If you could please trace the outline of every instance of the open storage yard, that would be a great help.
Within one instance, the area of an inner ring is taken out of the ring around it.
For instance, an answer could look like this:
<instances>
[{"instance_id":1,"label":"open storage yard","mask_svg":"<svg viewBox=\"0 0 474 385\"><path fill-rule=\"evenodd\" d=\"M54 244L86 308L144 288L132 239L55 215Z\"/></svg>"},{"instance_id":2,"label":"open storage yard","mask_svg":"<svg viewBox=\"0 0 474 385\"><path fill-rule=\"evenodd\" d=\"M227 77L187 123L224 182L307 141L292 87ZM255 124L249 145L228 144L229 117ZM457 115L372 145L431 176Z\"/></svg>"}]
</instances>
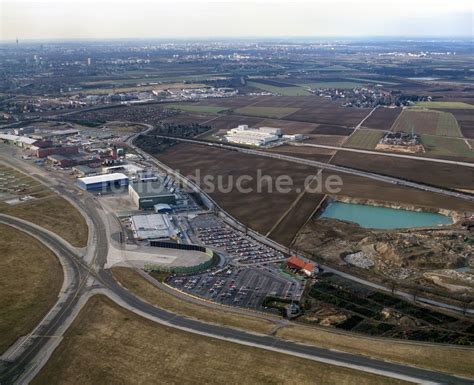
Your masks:
<instances>
[{"instance_id":1,"label":"open storage yard","mask_svg":"<svg viewBox=\"0 0 474 385\"><path fill-rule=\"evenodd\" d=\"M237 384L241 383L312 384L316 381L322 384L349 384L356 381L360 384L399 384L403 382L344 368L335 368L329 365L294 357L197 335L167 327L138 316L118 306L103 296L94 296L88 302L66 333L65 339L61 343L45 366L34 379L32 384L80 384L153 383L176 383Z\"/></svg>"},{"instance_id":2,"label":"open storage yard","mask_svg":"<svg viewBox=\"0 0 474 385\"><path fill-rule=\"evenodd\" d=\"M30 333L37 324L41 320L56 301L63 281L62 268L56 256L40 242L28 235L7 225L0 224L0 331L0 355L20 337Z\"/></svg>"}]
</instances>

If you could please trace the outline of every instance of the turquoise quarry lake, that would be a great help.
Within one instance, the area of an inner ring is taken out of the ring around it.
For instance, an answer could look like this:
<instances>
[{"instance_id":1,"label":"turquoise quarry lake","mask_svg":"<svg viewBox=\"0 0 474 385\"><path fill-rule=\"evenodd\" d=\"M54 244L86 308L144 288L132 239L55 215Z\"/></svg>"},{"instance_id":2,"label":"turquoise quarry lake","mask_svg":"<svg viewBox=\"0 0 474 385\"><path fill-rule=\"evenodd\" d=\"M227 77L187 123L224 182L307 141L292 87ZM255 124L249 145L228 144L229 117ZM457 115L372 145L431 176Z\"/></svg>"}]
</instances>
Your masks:
<instances>
[{"instance_id":1,"label":"turquoise quarry lake","mask_svg":"<svg viewBox=\"0 0 474 385\"><path fill-rule=\"evenodd\" d=\"M330 202L320 217L332 218L354 222L365 228L387 229L425 227L452 224L452 220L450 217L436 213L411 211L402 209L396 209L359 204L336 202Z\"/></svg>"}]
</instances>

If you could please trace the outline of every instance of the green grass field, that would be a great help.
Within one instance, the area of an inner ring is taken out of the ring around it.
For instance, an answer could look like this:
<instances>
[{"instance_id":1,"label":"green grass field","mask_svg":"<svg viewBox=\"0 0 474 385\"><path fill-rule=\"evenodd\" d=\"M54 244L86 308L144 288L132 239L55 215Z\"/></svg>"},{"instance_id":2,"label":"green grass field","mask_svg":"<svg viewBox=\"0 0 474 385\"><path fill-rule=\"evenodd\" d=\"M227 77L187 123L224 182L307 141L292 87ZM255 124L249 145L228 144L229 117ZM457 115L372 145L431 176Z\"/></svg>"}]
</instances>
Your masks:
<instances>
[{"instance_id":1,"label":"green grass field","mask_svg":"<svg viewBox=\"0 0 474 385\"><path fill-rule=\"evenodd\" d=\"M436 131L436 134L442 136L448 136L463 137L461 130L455 117L450 113L446 113L444 112L439 115Z\"/></svg>"},{"instance_id":2,"label":"green grass field","mask_svg":"<svg viewBox=\"0 0 474 385\"><path fill-rule=\"evenodd\" d=\"M417 106L429 108L436 108L455 109L474 109L474 105L462 102L437 102L433 101L435 102L417 102L416 105Z\"/></svg>"},{"instance_id":3,"label":"green grass field","mask_svg":"<svg viewBox=\"0 0 474 385\"><path fill-rule=\"evenodd\" d=\"M421 141L425 149L427 155L442 156L467 157L474 158L474 150L470 149L464 139L458 138L452 138L440 136L426 135L421 135Z\"/></svg>"},{"instance_id":4,"label":"green grass field","mask_svg":"<svg viewBox=\"0 0 474 385\"><path fill-rule=\"evenodd\" d=\"M364 129L359 129L342 145L345 147L349 147L361 149L373 150L379 142L382 137L384 132L380 130Z\"/></svg>"},{"instance_id":5,"label":"green grass field","mask_svg":"<svg viewBox=\"0 0 474 385\"><path fill-rule=\"evenodd\" d=\"M382 81L373 79L359 78L346 78L349 80L366 83L380 84L385 85L396 85L400 83L386 81Z\"/></svg>"},{"instance_id":6,"label":"green grass field","mask_svg":"<svg viewBox=\"0 0 474 385\"><path fill-rule=\"evenodd\" d=\"M326 88L345 89L349 89L356 88L364 86L363 82L346 81L334 82L326 82L323 81L319 82L315 82L299 84L302 86L312 88Z\"/></svg>"},{"instance_id":7,"label":"green grass field","mask_svg":"<svg viewBox=\"0 0 474 385\"><path fill-rule=\"evenodd\" d=\"M403 110L394 123L391 130L396 131L410 132L413 131L418 134L423 134L444 136L453 137L461 137L463 136L455 116L450 113L441 111L418 108L410 108Z\"/></svg>"},{"instance_id":8,"label":"green grass field","mask_svg":"<svg viewBox=\"0 0 474 385\"><path fill-rule=\"evenodd\" d=\"M263 107L249 106L245 107L234 110L237 113L245 115L267 117L280 119L299 110L299 108L281 107Z\"/></svg>"},{"instance_id":9,"label":"green grass field","mask_svg":"<svg viewBox=\"0 0 474 385\"><path fill-rule=\"evenodd\" d=\"M189 112L211 113L219 113L227 110L228 108L216 106L208 106L189 104L165 104L166 108L176 109Z\"/></svg>"},{"instance_id":10,"label":"green grass field","mask_svg":"<svg viewBox=\"0 0 474 385\"><path fill-rule=\"evenodd\" d=\"M257 82L251 82L247 82L247 85L256 88L266 91L279 94L285 96L307 96L312 94L302 87L297 86L291 87L279 87L261 83Z\"/></svg>"}]
</instances>

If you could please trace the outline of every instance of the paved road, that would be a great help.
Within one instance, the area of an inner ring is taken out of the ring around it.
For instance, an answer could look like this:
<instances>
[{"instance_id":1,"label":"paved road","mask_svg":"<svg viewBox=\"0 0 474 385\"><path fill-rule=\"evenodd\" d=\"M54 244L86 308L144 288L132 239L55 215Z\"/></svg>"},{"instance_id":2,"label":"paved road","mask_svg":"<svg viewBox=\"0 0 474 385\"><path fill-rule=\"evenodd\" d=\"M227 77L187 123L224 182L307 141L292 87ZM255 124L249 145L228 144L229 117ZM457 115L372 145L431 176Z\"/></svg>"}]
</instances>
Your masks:
<instances>
[{"instance_id":1,"label":"paved road","mask_svg":"<svg viewBox=\"0 0 474 385\"><path fill-rule=\"evenodd\" d=\"M229 214L215 201L207 194L201 190L198 185L173 169L145 152L133 144L133 139L140 134L135 134L128 139L128 144L149 161L176 178L181 183L196 192L200 193L203 200L209 207L217 210L217 213L223 221L233 227L246 232L252 237L262 243L284 253L288 253L288 248L281 245L266 236L259 233L247 227ZM378 284L324 265L319 265L323 269L342 276L346 278L391 294L392 292L390 288ZM474 315L474 309L465 309L461 307L437 301L420 296L416 296L418 301L423 303L459 313L470 315ZM397 290L393 294L410 300L414 297L409 293ZM154 127L150 126L144 133L148 132ZM202 142L193 141L202 145Z\"/></svg>"},{"instance_id":2,"label":"paved road","mask_svg":"<svg viewBox=\"0 0 474 385\"><path fill-rule=\"evenodd\" d=\"M289 355L302 356L310 359L388 376L417 382L432 383L471 384L470 380L461 378L447 374L373 359L362 356L351 354L279 340L275 337L244 332L230 328L208 324L174 314L168 311L157 308L141 300L125 289L116 282L109 269L98 268L91 270L87 264L83 263L76 251L68 247L57 237L44 230L20 220L3 216L1 221L20 228L36 237L54 250L59 250L62 257L69 259L76 267L77 276L87 274L93 276L96 280L95 288L100 287L104 289L104 293L121 305L138 314L150 317L158 322L191 332L246 345L256 346L264 349L277 350ZM32 370L31 366L40 355L47 342L46 338L38 338L30 348L16 360L1 370L0 378L1 384L22 383L23 376ZM82 305L80 301L81 296L87 295L87 291L84 287L84 292L78 292L70 298L70 302L58 315L53 322L42 331L43 335L59 335L59 325L67 321L70 314L77 313ZM102 257L108 243L104 226L96 233L99 250L98 257Z\"/></svg>"},{"instance_id":3,"label":"paved road","mask_svg":"<svg viewBox=\"0 0 474 385\"><path fill-rule=\"evenodd\" d=\"M210 146L238 152L248 154L266 157L283 160L295 163L307 165L321 169L325 169L343 173L355 175L391 184L394 184L415 189L439 194L464 200L474 202L474 195L459 192L409 181L399 178L381 175L373 172L369 172L317 161L286 155L276 153L233 146L220 143L208 142L190 139L178 138L165 135L155 135L158 137L189 143Z\"/></svg>"}]
</instances>

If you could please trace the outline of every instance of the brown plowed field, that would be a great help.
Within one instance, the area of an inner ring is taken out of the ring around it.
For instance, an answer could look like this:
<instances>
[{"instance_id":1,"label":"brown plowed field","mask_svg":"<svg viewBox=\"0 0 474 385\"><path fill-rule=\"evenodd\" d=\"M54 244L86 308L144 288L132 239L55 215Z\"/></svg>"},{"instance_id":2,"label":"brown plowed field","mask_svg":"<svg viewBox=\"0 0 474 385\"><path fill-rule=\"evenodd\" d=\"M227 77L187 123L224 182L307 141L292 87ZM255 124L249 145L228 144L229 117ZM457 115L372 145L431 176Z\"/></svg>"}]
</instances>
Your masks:
<instances>
[{"instance_id":1,"label":"brown plowed field","mask_svg":"<svg viewBox=\"0 0 474 385\"><path fill-rule=\"evenodd\" d=\"M311 108L302 108L298 111L285 117L289 120L303 121L322 124L346 126L347 127L354 127L369 113L370 109L348 108L344 108L334 104L332 105L315 106Z\"/></svg>"},{"instance_id":2,"label":"brown plowed field","mask_svg":"<svg viewBox=\"0 0 474 385\"><path fill-rule=\"evenodd\" d=\"M351 135L354 130L350 128L343 127L329 124L321 124L314 130L313 134L326 135L330 135L347 136Z\"/></svg>"},{"instance_id":3,"label":"brown plowed field","mask_svg":"<svg viewBox=\"0 0 474 385\"><path fill-rule=\"evenodd\" d=\"M267 233L298 196L297 187L302 188L306 177L317 172L316 168L270 158L241 154L237 152L219 149L206 146L187 144L179 144L159 155L157 159L178 170L185 175L194 175L196 170L200 170L201 176L208 175L216 176L221 175L224 179L223 187L227 187L227 177L231 175L234 179L242 175L252 176L253 180L242 185L253 189L251 193L241 193L235 188L228 192L210 192L211 197L217 201L224 209L244 223L263 234ZM295 188L286 193L271 192L264 186L258 194L256 178L259 169L263 175L271 175L273 182L279 175L290 175L293 180Z\"/></svg>"},{"instance_id":4,"label":"brown plowed field","mask_svg":"<svg viewBox=\"0 0 474 385\"><path fill-rule=\"evenodd\" d=\"M337 135L324 135L310 134L312 135L308 135L308 139L305 140L304 143L313 144L325 145L332 146L341 146L347 138L347 136Z\"/></svg>"},{"instance_id":5,"label":"brown plowed field","mask_svg":"<svg viewBox=\"0 0 474 385\"><path fill-rule=\"evenodd\" d=\"M379 108L374 111L370 117L364 122L363 127L375 129L386 130L390 130L397 117L398 117L401 111L401 108Z\"/></svg>"},{"instance_id":6,"label":"brown plowed field","mask_svg":"<svg viewBox=\"0 0 474 385\"><path fill-rule=\"evenodd\" d=\"M335 195L348 196L363 199L388 202L402 203L419 207L435 208L437 209L441 208L453 210L461 212L469 211L470 212L474 211L474 203L429 192L421 191L396 185L348 174L322 172L326 176L330 174L336 175L340 175L343 181L343 186L340 193Z\"/></svg>"},{"instance_id":7,"label":"brown plowed field","mask_svg":"<svg viewBox=\"0 0 474 385\"><path fill-rule=\"evenodd\" d=\"M250 126L250 127L254 126L258 124L262 121L262 117L255 117L236 115L223 115L215 118L207 123L213 128L218 129L223 129L227 130L236 127L241 124L246 124Z\"/></svg>"},{"instance_id":8,"label":"brown plowed field","mask_svg":"<svg viewBox=\"0 0 474 385\"><path fill-rule=\"evenodd\" d=\"M343 151L339 151L333 159L331 163L363 170L376 172L392 176L428 184L451 188L469 189L474 190L474 168L445 164L391 157L365 154Z\"/></svg>"},{"instance_id":9,"label":"brown plowed field","mask_svg":"<svg viewBox=\"0 0 474 385\"><path fill-rule=\"evenodd\" d=\"M241 175L250 175L254 180L243 184L244 187L252 187L253 193L241 193L235 188L228 192L213 191L209 194L228 212L250 227L264 234L268 232L286 211L299 195L296 187L302 187L305 179L308 175L313 175L317 172L316 168L280 160L251 155L245 155L237 152L191 144L179 144L167 150L162 154L158 156L159 160L180 171L185 175L194 175L197 169L201 171L201 178L205 175L220 176L224 177L223 187L228 186L227 177L231 175L234 179ZM378 201L397 202L424 207L443 208L461 211L474 211L474 203L470 203L457 199L386 183L348 174L324 172L322 176L337 175L341 176L344 184L339 195ZM270 175L274 181L279 175L289 175L293 178L295 188L286 193L269 192L265 186L259 194L257 190L256 177L259 169L263 175ZM284 223L292 223L295 228L299 222L306 220L312 210L312 198L307 202L306 197L286 219ZM291 235L284 235L283 224L274 230L274 236L283 242L287 242ZM448 178L450 171L446 170L441 173ZM427 175L433 172L420 172ZM412 170L407 163L407 169Z\"/></svg>"},{"instance_id":10,"label":"brown plowed field","mask_svg":"<svg viewBox=\"0 0 474 385\"><path fill-rule=\"evenodd\" d=\"M274 152L291 156L323 162L327 162L331 157L334 154L335 150L324 149L313 147L308 147L289 145L283 145L281 146L275 147L268 150L270 152Z\"/></svg>"},{"instance_id":11,"label":"brown plowed field","mask_svg":"<svg viewBox=\"0 0 474 385\"><path fill-rule=\"evenodd\" d=\"M314 123L299 122L295 121L276 119L266 119L258 122L258 127L265 126L282 128L284 134L310 134L317 130L318 125Z\"/></svg>"},{"instance_id":12,"label":"brown plowed field","mask_svg":"<svg viewBox=\"0 0 474 385\"><path fill-rule=\"evenodd\" d=\"M305 193L303 197L298 201L292 209L269 235L270 238L283 245L288 247L291 246L292 241L301 228L309 218L310 216L316 209L324 197L324 194L319 194Z\"/></svg>"}]
</instances>

